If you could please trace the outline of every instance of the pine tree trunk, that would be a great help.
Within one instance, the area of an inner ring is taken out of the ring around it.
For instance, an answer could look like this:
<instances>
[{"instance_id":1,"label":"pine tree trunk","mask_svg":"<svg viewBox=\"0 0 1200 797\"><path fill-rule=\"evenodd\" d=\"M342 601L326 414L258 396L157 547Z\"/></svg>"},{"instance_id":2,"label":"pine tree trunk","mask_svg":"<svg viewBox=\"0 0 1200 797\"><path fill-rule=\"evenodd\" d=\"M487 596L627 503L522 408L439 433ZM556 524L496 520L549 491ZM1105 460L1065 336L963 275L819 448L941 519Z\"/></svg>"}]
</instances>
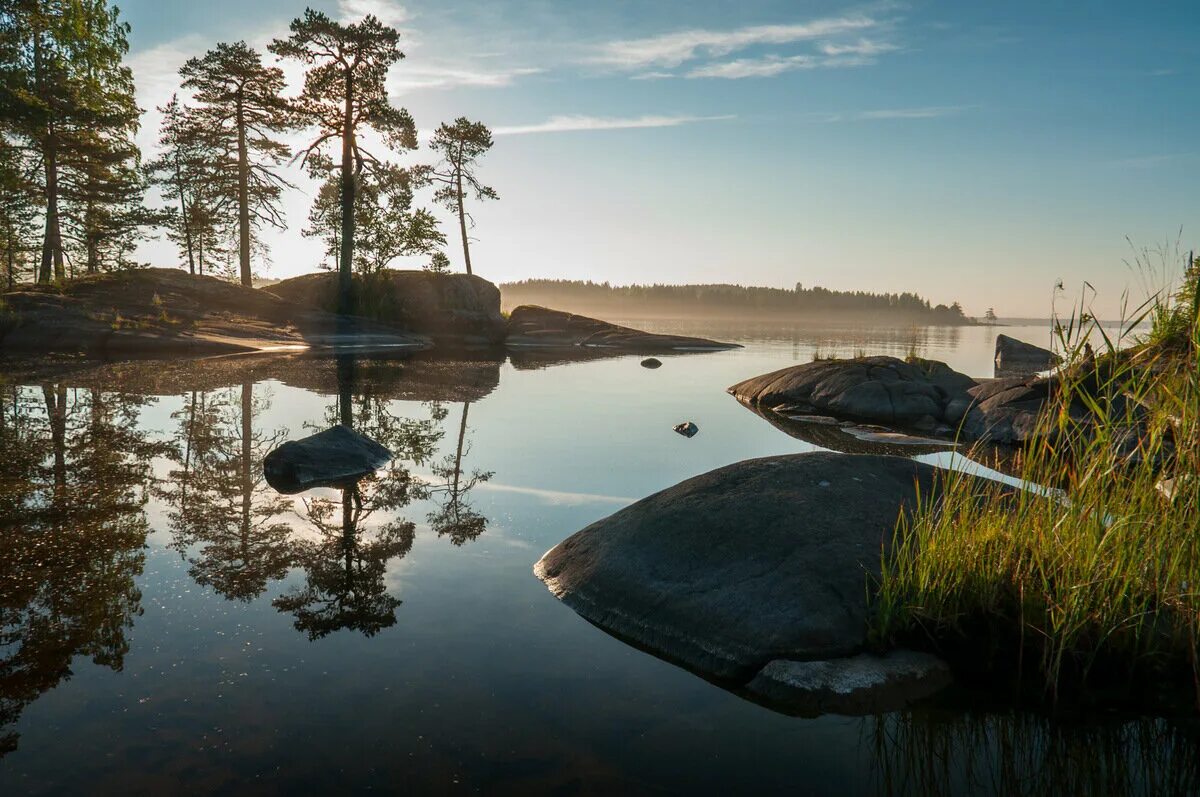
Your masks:
<instances>
[{"instance_id":1,"label":"pine tree trunk","mask_svg":"<svg viewBox=\"0 0 1200 797\"><path fill-rule=\"evenodd\" d=\"M178 148L176 148L174 156L175 174L179 195L181 219L188 259L189 273L196 274L191 231L191 223L186 202L186 195L179 160Z\"/></svg>"},{"instance_id":2,"label":"pine tree trunk","mask_svg":"<svg viewBox=\"0 0 1200 797\"><path fill-rule=\"evenodd\" d=\"M44 145L44 162L46 193L45 229L38 282L47 283L51 280L51 269L53 265L53 279L63 279L65 275L61 242L58 201L57 135L52 123L48 129Z\"/></svg>"},{"instance_id":3,"label":"pine tree trunk","mask_svg":"<svg viewBox=\"0 0 1200 797\"><path fill-rule=\"evenodd\" d=\"M250 287L252 282L250 263L250 226L248 189L249 169L243 102L239 91L236 113L238 132L238 164L239 238L240 281L243 286Z\"/></svg>"},{"instance_id":4,"label":"pine tree trunk","mask_svg":"<svg viewBox=\"0 0 1200 797\"><path fill-rule=\"evenodd\" d=\"M464 256L465 267L468 275L473 274L471 263L465 216L462 180L462 143L460 143L458 159L455 171L456 183L457 206Z\"/></svg>"},{"instance_id":5,"label":"pine tree trunk","mask_svg":"<svg viewBox=\"0 0 1200 797\"><path fill-rule=\"evenodd\" d=\"M352 314L354 307L352 272L355 228L354 210L355 204L355 176L353 172L353 141L354 131L353 108L353 92L354 86L352 77L348 74L345 80L345 103L342 134L341 189L341 244L338 286L338 314Z\"/></svg>"}]
</instances>

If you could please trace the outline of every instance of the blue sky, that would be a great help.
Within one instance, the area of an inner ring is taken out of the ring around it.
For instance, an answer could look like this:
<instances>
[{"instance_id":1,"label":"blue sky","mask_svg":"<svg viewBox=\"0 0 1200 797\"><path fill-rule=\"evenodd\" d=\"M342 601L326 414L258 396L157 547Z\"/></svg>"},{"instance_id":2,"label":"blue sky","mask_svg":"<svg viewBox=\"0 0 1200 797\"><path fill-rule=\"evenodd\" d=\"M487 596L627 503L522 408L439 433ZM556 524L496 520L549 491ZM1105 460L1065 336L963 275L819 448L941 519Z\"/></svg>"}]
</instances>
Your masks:
<instances>
[{"instance_id":1,"label":"blue sky","mask_svg":"<svg viewBox=\"0 0 1200 797\"><path fill-rule=\"evenodd\" d=\"M1088 280L1097 289L1096 311L1112 316L1126 287L1140 300L1146 282L1130 271L1131 247L1200 247L1200 2L937 2L885 3L492 0L488 2L333 0L310 5L349 20L373 12L402 31L406 58L391 72L391 92L425 130L462 114L486 122L498 135L480 173L502 199L477 208L472 257L477 273L495 281L544 276L646 283L716 281L791 287L797 282L840 289L918 291L941 303L959 299L971 314L1047 315L1059 278L1071 299ZM282 33L304 4L280 0L129 0L119 4L132 27L131 56L143 108L164 102L177 85L177 66L219 41L242 39L259 46ZM290 230L266 236L273 256L266 275L288 276L314 270L320 250L300 234L315 187L295 174L298 189L286 200ZM157 265L179 262L168 243L151 242L142 253ZM157 116L151 112L141 135L145 146L154 141ZM445 223L453 263L461 261L453 224Z\"/></svg>"}]
</instances>

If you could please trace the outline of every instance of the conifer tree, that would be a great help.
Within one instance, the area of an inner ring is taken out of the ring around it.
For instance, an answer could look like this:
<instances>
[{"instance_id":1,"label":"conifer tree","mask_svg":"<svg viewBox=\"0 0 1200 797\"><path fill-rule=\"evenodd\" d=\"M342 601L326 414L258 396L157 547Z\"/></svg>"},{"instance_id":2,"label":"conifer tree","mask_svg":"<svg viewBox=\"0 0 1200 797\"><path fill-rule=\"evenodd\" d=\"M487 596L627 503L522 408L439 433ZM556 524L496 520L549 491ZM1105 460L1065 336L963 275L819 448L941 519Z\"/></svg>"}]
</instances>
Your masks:
<instances>
[{"instance_id":1,"label":"conifer tree","mask_svg":"<svg viewBox=\"0 0 1200 797\"><path fill-rule=\"evenodd\" d=\"M468 221L473 228L475 222L465 210L465 194L473 192L477 201L499 198L494 189L479 182L474 173L478 159L490 149L493 143L491 132L484 124L460 117L453 124L441 124L430 141L430 147L442 157L441 163L428 171L429 179L438 186L433 199L456 214L459 222L465 267L468 274L473 274L469 248Z\"/></svg>"},{"instance_id":2,"label":"conifer tree","mask_svg":"<svg viewBox=\"0 0 1200 797\"><path fill-rule=\"evenodd\" d=\"M282 69L263 65L260 54L244 42L219 44L202 57L190 59L181 70L184 88L193 91L196 104L195 122L206 134L214 187L234 190L232 206L237 208L238 272L241 285L252 285L251 255L253 232L265 225L281 228L286 226L280 210L282 190L291 186L277 171L291 151L276 137L292 128L294 119L290 105L282 95L285 84ZM224 207L226 203L217 201L214 206Z\"/></svg>"},{"instance_id":3,"label":"conifer tree","mask_svg":"<svg viewBox=\"0 0 1200 797\"><path fill-rule=\"evenodd\" d=\"M304 86L296 108L307 124L316 130L317 137L300 154L301 163L318 177L322 166L333 161L320 156L331 141L338 140L341 145L338 173L340 218L338 271L339 275L338 310L343 313L353 312L353 273L356 238L356 195L364 180L364 171L382 166L384 161L364 148L359 135L369 129L381 134L387 147L408 151L417 147L415 124L407 111L391 104L384 84L389 68L405 56L398 47L399 33L370 14L357 23L345 24L332 20L325 14L307 8L303 16L291 22L289 38L275 40L268 48L277 55L298 60L307 67Z\"/></svg>"}]
</instances>

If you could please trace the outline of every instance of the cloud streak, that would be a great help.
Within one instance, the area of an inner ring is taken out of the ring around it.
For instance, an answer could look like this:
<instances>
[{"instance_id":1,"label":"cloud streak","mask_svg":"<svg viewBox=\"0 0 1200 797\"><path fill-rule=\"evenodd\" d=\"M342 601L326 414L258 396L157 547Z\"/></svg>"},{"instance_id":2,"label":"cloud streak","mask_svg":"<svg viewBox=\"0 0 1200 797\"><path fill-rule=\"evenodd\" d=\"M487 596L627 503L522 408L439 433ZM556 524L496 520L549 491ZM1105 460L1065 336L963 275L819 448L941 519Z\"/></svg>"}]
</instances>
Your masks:
<instances>
[{"instance_id":1,"label":"cloud streak","mask_svg":"<svg viewBox=\"0 0 1200 797\"><path fill-rule=\"evenodd\" d=\"M605 44L590 60L597 63L623 69L673 68L700 57L718 57L757 45L780 45L831 37L875 28L879 23L870 17L855 15L820 19L806 23L751 26L725 31L698 29L681 31L649 37L616 41Z\"/></svg>"},{"instance_id":2,"label":"cloud streak","mask_svg":"<svg viewBox=\"0 0 1200 797\"><path fill-rule=\"evenodd\" d=\"M646 115L638 117L617 118L580 115L560 115L552 117L544 122L526 125L502 126L493 128L492 133L497 136L612 130L674 127L687 124L712 121L722 121L734 119L735 115L695 116Z\"/></svg>"},{"instance_id":3,"label":"cloud streak","mask_svg":"<svg viewBox=\"0 0 1200 797\"><path fill-rule=\"evenodd\" d=\"M412 17L404 6L393 0L338 0L338 15L344 22L357 22L369 14L378 18L381 23L390 27L399 28Z\"/></svg>"},{"instance_id":4,"label":"cloud streak","mask_svg":"<svg viewBox=\"0 0 1200 797\"><path fill-rule=\"evenodd\" d=\"M728 80L771 77L787 72L801 70L843 68L864 66L875 62L871 59L860 56L837 56L831 57L802 54L786 57L771 55L760 58L742 59L709 64L697 67L687 72L684 76L690 79L712 78Z\"/></svg>"}]
</instances>

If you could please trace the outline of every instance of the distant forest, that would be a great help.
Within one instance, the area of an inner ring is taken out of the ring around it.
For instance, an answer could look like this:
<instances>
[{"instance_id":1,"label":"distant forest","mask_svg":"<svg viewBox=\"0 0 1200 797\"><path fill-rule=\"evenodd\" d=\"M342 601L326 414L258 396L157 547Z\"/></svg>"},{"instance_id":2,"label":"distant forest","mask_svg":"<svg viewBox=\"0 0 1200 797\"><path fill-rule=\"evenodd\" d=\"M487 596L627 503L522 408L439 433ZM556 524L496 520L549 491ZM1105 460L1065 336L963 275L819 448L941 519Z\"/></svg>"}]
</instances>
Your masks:
<instances>
[{"instance_id":1,"label":"distant forest","mask_svg":"<svg viewBox=\"0 0 1200 797\"><path fill-rule=\"evenodd\" d=\"M965 316L959 303L931 305L929 301L913 293L842 292L797 284L794 290L724 284L615 286L605 282L536 279L501 284L502 305L506 311L520 304L537 304L582 314L606 314L631 318L734 317L803 320L811 318L825 320L880 320L950 325L973 324L975 320Z\"/></svg>"}]
</instances>

